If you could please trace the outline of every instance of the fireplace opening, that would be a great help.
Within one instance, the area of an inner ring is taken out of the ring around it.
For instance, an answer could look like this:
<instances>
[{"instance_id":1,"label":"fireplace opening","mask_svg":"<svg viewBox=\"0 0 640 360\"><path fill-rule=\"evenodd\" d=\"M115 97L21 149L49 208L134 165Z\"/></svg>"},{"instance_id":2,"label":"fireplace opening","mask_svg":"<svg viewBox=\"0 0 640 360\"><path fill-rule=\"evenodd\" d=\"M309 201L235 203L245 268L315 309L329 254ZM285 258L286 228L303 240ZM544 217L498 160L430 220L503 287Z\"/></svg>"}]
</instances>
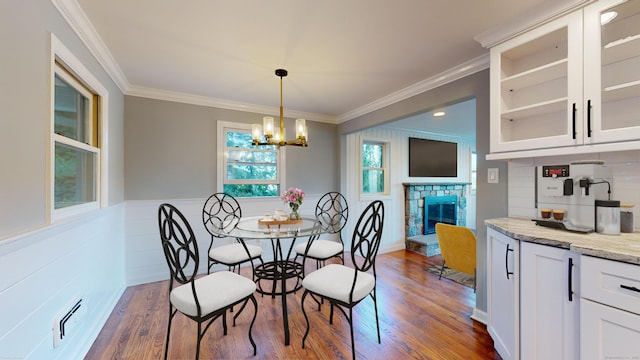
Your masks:
<instances>
[{"instance_id":1,"label":"fireplace opening","mask_svg":"<svg viewBox=\"0 0 640 360\"><path fill-rule=\"evenodd\" d=\"M435 224L440 222L453 225L457 225L457 195L453 195L449 196L432 196L424 198L424 235L435 234Z\"/></svg>"}]
</instances>

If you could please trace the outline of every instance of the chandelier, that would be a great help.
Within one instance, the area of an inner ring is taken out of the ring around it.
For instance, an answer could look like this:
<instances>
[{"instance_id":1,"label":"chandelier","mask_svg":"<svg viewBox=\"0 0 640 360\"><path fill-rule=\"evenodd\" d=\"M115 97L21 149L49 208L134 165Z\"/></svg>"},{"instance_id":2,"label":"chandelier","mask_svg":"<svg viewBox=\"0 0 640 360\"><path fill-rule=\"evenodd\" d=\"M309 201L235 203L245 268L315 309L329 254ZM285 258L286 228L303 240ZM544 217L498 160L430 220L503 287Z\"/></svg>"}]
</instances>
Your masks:
<instances>
[{"instance_id":1,"label":"chandelier","mask_svg":"<svg viewBox=\"0 0 640 360\"><path fill-rule=\"evenodd\" d=\"M285 140L284 115L282 101L282 78L288 75L287 69L276 69L275 72L276 76L280 77L280 108L279 131L275 131L273 117L269 116L263 117L263 124L252 124L252 144L258 146L270 145L281 146L296 146L307 147L308 145L307 141L308 137L307 128L305 123L305 119L295 119L296 138L293 140Z\"/></svg>"}]
</instances>

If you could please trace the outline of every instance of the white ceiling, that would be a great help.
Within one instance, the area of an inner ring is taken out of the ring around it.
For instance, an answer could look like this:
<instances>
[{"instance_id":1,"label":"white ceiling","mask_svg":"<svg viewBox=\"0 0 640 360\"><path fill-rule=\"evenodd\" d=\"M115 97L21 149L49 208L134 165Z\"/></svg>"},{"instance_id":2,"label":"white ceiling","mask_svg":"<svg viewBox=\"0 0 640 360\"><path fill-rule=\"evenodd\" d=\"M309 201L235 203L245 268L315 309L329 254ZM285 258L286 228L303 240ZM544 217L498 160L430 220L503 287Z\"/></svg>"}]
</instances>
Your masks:
<instances>
[{"instance_id":1,"label":"white ceiling","mask_svg":"<svg viewBox=\"0 0 640 360\"><path fill-rule=\"evenodd\" d=\"M470 99L450 105L436 108L424 113L415 115L410 117L392 122L386 123L380 126L401 130L445 135L464 138L470 140L472 144L475 144L476 127L475 118L476 103L475 99ZM444 111L445 115L441 117L435 117L434 113Z\"/></svg>"},{"instance_id":2,"label":"white ceiling","mask_svg":"<svg viewBox=\"0 0 640 360\"><path fill-rule=\"evenodd\" d=\"M521 18L533 9L552 4L555 0L326 0L319 1L303 0L182 0L76 0L116 63L127 85L128 93L164 91L243 104L274 108L279 106L279 78L274 75L275 68L284 68L290 71L283 84L283 98L285 110L306 113L309 119L338 122L348 120L349 113L460 65L487 55L487 51L473 37L511 20Z\"/></svg>"}]
</instances>

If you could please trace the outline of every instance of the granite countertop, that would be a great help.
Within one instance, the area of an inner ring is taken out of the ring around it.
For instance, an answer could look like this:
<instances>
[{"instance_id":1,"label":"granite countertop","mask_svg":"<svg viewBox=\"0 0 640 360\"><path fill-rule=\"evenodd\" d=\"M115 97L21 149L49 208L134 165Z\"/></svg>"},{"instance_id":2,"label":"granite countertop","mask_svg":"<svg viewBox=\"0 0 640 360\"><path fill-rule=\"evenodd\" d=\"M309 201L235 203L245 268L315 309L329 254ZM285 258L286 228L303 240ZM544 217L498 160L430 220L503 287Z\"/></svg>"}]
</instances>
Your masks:
<instances>
[{"instance_id":1,"label":"granite countertop","mask_svg":"<svg viewBox=\"0 0 640 360\"><path fill-rule=\"evenodd\" d=\"M574 252L606 259L620 261L640 265L640 232L628 233L622 233L618 235L607 235L596 233L583 234L539 226L529 219L517 218L498 218L485 220L485 223L488 227L517 240L536 243L568 249Z\"/></svg>"}]
</instances>

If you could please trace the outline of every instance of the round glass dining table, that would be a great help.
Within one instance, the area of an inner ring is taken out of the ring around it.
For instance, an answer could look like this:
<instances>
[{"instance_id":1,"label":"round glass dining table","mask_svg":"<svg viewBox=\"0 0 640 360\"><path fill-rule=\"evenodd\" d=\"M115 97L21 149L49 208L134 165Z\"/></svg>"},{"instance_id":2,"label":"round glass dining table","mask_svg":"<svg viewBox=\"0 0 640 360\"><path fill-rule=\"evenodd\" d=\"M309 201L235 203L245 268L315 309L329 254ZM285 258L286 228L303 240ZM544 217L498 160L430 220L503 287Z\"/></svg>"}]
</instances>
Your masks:
<instances>
[{"instance_id":1,"label":"round glass dining table","mask_svg":"<svg viewBox=\"0 0 640 360\"><path fill-rule=\"evenodd\" d=\"M304 275L304 256L302 262L297 262L292 259L294 245L298 239L303 239L309 243L322 233L326 231L315 218L303 218L299 220L267 220L260 217L248 217L240 219L238 223L233 229L225 231L220 234L229 237L233 237L243 240L261 240L270 242L274 259L255 266L254 274L257 285L257 291L262 294L270 295L274 297L277 295L281 296L285 344L290 345L290 335L288 321L287 299L286 295L294 292L301 288ZM289 279L294 279L288 284L290 285L295 281L294 285L287 288Z\"/></svg>"},{"instance_id":2,"label":"round glass dining table","mask_svg":"<svg viewBox=\"0 0 640 360\"><path fill-rule=\"evenodd\" d=\"M260 217L242 217L239 221L235 228L225 233L227 236L251 239L265 239L267 240L275 238L302 238L310 236L321 231L320 224L316 218L303 218L297 221L293 220L280 221L272 220L268 221Z\"/></svg>"}]
</instances>

